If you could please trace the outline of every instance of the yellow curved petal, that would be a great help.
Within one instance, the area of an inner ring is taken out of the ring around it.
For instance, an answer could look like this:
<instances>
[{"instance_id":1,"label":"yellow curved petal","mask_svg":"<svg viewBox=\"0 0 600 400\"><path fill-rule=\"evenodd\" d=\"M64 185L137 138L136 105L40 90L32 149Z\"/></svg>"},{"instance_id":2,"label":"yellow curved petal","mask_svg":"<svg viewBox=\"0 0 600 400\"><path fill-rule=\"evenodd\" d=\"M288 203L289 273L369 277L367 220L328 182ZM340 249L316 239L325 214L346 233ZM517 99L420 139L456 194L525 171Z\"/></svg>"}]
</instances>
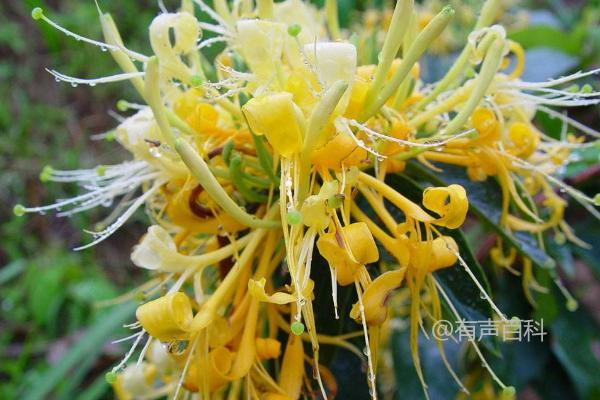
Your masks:
<instances>
[{"instance_id":1,"label":"yellow curved petal","mask_svg":"<svg viewBox=\"0 0 600 400\"><path fill-rule=\"evenodd\" d=\"M284 157L289 157L302 149L303 139L303 134L291 93L283 92L252 99L245 104L242 109L250 127L255 134L260 135L265 135L268 141L274 149Z\"/></svg>"},{"instance_id":2,"label":"yellow curved petal","mask_svg":"<svg viewBox=\"0 0 600 400\"><path fill-rule=\"evenodd\" d=\"M335 136L323 146L315 151L312 156L312 163L319 169L329 169L339 171L344 167L358 166L367 159L367 151L357 145L353 138L342 132Z\"/></svg>"},{"instance_id":3,"label":"yellow curved petal","mask_svg":"<svg viewBox=\"0 0 600 400\"><path fill-rule=\"evenodd\" d=\"M144 329L153 337L165 342L189 338L191 325L193 317L191 305L188 296L181 292L175 292L164 296L139 306L136 311L136 317Z\"/></svg>"},{"instance_id":4,"label":"yellow curved petal","mask_svg":"<svg viewBox=\"0 0 600 400\"><path fill-rule=\"evenodd\" d=\"M406 267L398 270L385 272L378 277L368 286L363 295L362 299L364 307L365 318L368 325L373 326L381 325L387 319L387 303L393 290L397 289L402 284L406 271ZM361 317L359 307L359 302L353 305L350 315L353 319L360 321Z\"/></svg>"},{"instance_id":5,"label":"yellow curved petal","mask_svg":"<svg viewBox=\"0 0 600 400\"><path fill-rule=\"evenodd\" d=\"M424 189L423 197L423 203L425 207L437 213L441 217L432 223L452 229L460 227L465 220L469 205L466 192L462 186L454 184L447 187L436 187Z\"/></svg>"},{"instance_id":6,"label":"yellow curved petal","mask_svg":"<svg viewBox=\"0 0 600 400\"><path fill-rule=\"evenodd\" d=\"M413 247L411 257L411 265L418 268L426 264L428 272L433 272L440 269L452 266L457 262L458 246L452 237L446 236L441 236L431 241L417 242Z\"/></svg>"},{"instance_id":7,"label":"yellow curved petal","mask_svg":"<svg viewBox=\"0 0 600 400\"><path fill-rule=\"evenodd\" d=\"M356 222L342 228L341 232L334 233L332 232L321 235L317 242L317 247L320 253L328 262L331 268L336 269L336 275L339 284L343 286L350 284L354 282L354 278L359 266L377 261L379 258L378 250L373 237L366 223L362 222Z\"/></svg>"},{"instance_id":8,"label":"yellow curved petal","mask_svg":"<svg viewBox=\"0 0 600 400\"><path fill-rule=\"evenodd\" d=\"M301 337L291 334L290 333L288 340L282 363L279 379L279 385L286 395L293 399L297 399L300 397L304 374L304 351Z\"/></svg>"},{"instance_id":9,"label":"yellow curved petal","mask_svg":"<svg viewBox=\"0 0 600 400\"><path fill-rule=\"evenodd\" d=\"M284 304L288 304L296 301L296 297L290 294L281 292L276 292L271 295L267 295L265 289L266 280L267 279L263 278L259 280L255 280L251 279L248 282L248 291L251 296L261 302L271 303L280 305Z\"/></svg>"}]
</instances>

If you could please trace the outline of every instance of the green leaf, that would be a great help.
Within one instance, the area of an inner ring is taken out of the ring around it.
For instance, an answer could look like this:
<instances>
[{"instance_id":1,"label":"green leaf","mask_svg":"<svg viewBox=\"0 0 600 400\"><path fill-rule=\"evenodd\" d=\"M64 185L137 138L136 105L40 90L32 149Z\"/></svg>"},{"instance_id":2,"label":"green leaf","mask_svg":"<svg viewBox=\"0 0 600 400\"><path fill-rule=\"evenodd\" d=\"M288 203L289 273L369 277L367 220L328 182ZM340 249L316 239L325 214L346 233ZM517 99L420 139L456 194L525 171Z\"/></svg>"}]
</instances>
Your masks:
<instances>
[{"instance_id":1,"label":"green leaf","mask_svg":"<svg viewBox=\"0 0 600 400\"><path fill-rule=\"evenodd\" d=\"M49 393L62 381L68 378L71 370L91 358L96 359L101 352L103 346L120 326L126 321L131 318L136 307L135 303L125 303L114 308L102 319L98 321L89 328L85 334L62 358L60 362L56 365L51 366L45 374L36 381L36 385L29 388L22 397L23 398L34 400L48 398Z\"/></svg>"},{"instance_id":2,"label":"green leaf","mask_svg":"<svg viewBox=\"0 0 600 400\"><path fill-rule=\"evenodd\" d=\"M531 259L533 263L542 268L554 268L555 264L554 260L550 257L538 246L535 238L529 234L522 232L509 233L499 225L501 214L501 189L498 183L493 179L488 179L484 182L471 182L463 168L444 165L442 172L433 172L414 162L408 162L407 167L407 174L426 180L436 185L445 186L452 184L458 184L464 187L469 199L469 208L478 218L482 222L500 236L504 241L512 246L521 254Z\"/></svg>"},{"instance_id":3,"label":"green leaf","mask_svg":"<svg viewBox=\"0 0 600 400\"><path fill-rule=\"evenodd\" d=\"M514 31L509 33L508 37L522 45L526 49L537 47L549 47L573 55L578 55L581 48L584 35L584 32L578 29L568 33L559 28L547 25L534 25L523 29Z\"/></svg>"},{"instance_id":4,"label":"green leaf","mask_svg":"<svg viewBox=\"0 0 600 400\"><path fill-rule=\"evenodd\" d=\"M525 67L521 79L528 81L533 81L542 82L565 74L579 65L580 60L578 56L569 54L555 49L543 47L537 47L528 50L525 57L526 59Z\"/></svg>"},{"instance_id":5,"label":"green leaf","mask_svg":"<svg viewBox=\"0 0 600 400\"><path fill-rule=\"evenodd\" d=\"M35 269L35 273L31 272L29 276L30 280L28 291L28 306L35 322L40 325L47 324L56 319L60 305L65 297L63 290L63 280L65 269L60 267L54 268L46 266L35 265L30 268Z\"/></svg>"},{"instance_id":6,"label":"green leaf","mask_svg":"<svg viewBox=\"0 0 600 400\"><path fill-rule=\"evenodd\" d=\"M600 246L595 245L588 249L580 247L574 244L569 244L573 252L584 261L586 265L588 265L598 279L600 279ZM600 235L600 225L596 219L589 218L573 225L578 236L584 241L593 245L597 242Z\"/></svg>"},{"instance_id":7,"label":"green leaf","mask_svg":"<svg viewBox=\"0 0 600 400\"><path fill-rule=\"evenodd\" d=\"M25 269L25 262L22 258L18 260L14 261L5 266L0 269L0 286L8 282L12 279L21 274Z\"/></svg>"},{"instance_id":8,"label":"green leaf","mask_svg":"<svg viewBox=\"0 0 600 400\"><path fill-rule=\"evenodd\" d=\"M563 308L562 312L555 318L550 327L553 339L552 344L552 350L570 377L581 399L586 400L592 400L600 398L600 361L597 353L594 349L600 342L597 326L593 324L591 316L582 311L568 312Z\"/></svg>"},{"instance_id":9,"label":"green leaf","mask_svg":"<svg viewBox=\"0 0 600 400\"><path fill-rule=\"evenodd\" d=\"M335 319L333 301L331 291L331 279L328 264L315 249L313 256L311 270L311 279L315 282L313 307L315 314L315 322L319 334L335 335L362 330L361 326L348 317L352 306L357 300L354 286L350 285L338 288L338 310L340 319ZM348 350L333 346L321 345L320 350L320 363L328 366L335 377L338 387L338 393L336 398L353 400L369 399L369 391L367 383L367 377L360 358ZM360 336L349 341L360 349L365 346L364 337Z\"/></svg>"},{"instance_id":10,"label":"green leaf","mask_svg":"<svg viewBox=\"0 0 600 400\"><path fill-rule=\"evenodd\" d=\"M419 331L419 352L425 381L428 386L429 398L437 400L451 400L456 398L460 388L446 369L436 343L432 336L428 339ZM396 385L395 399L425 399L422 387L413 365L410 347L410 340L409 329L404 330L395 330L390 341L391 345L392 355ZM459 373L457 360L459 359L461 350L465 343L448 340L444 342L445 352L449 362L455 372Z\"/></svg>"}]
</instances>

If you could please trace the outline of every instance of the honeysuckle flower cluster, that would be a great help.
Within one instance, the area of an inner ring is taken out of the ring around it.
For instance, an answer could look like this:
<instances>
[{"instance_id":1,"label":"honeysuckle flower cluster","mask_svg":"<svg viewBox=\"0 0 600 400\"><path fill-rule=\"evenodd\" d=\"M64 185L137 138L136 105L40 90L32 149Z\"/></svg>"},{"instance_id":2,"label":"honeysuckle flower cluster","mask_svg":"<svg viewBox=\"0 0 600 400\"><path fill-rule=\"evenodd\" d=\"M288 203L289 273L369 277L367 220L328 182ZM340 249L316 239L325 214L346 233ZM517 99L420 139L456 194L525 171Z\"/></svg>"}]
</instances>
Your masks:
<instances>
[{"instance_id":1,"label":"honeysuckle flower cluster","mask_svg":"<svg viewBox=\"0 0 600 400\"><path fill-rule=\"evenodd\" d=\"M531 83L519 79L524 63L524 52L495 22L502 11L500 0L486 0L460 55L442 80L426 86L419 78L419 58L441 38L455 11L447 5L436 15L421 16L411 0L398 0L388 19L376 65L365 64L365 34L341 30L337 18L337 2L327 0L322 10L300 0L214 1L214 10L200 0L183 0L179 11L161 13L150 23L149 37L153 55L144 55L128 49L110 15L99 10L104 41L91 40L60 27L36 7L31 15L75 38L109 51L123 73L98 79L73 78L49 69L58 81L90 85L127 80L136 88L143 104L119 100L118 111L132 111L111 134L133 157L121 164L67 172L47 167L40 173L43 181L77 183L84 194L41 207L15 206L15 214L55 211L64 216L109 204L112 212L95 227L91 241L77 249L83 249L104 241L143 206L153 223L130 254L133 264L150 272L152 279L140 289L144 299L137 309L131 350L107 376L119 398L181 397L188 392L203 398L297 399L303 396L333 398L337 387L333 374L319 360L321 346L341 346L364 360L372 399L377 397L377 370L384 364L385 340L393 316L409 317L412 358L426 395L426 378L421 370L418 351L419 325L440 319L442 298L459 315L432 272L445 268L463 268L481 291L501 323L513 323L494 304L459 253L455 239L442 233L462 227L469 209L468 193L459 185L426 188L419 205L384 182L387 174L401 174L410 159L436 172L448 164L464 168L473 182L496 179L501 186L503 228L537 234L550 231L558 238L584 245L562 218L566 203L554 190L564 190L598 218L597 201L558 180L555 173L568 162L572 149L589 145L576 131L596 139L600 134L551 108L598 104L600 95L588 86L573 88L572 82L598 71L579 73L545 82ZM326 260L331 278L332 318L356 320L356 332L332 337L320 333L315 321L313 269L313 257L317 252ZM560 140L552 139L531 123L537 109L564 120L565 132ZM511 270L516 250L499 240L491 255L497 264ZM339 286L352 286L357 298L348 313L338 309L337 291ZM469 342L505 398L515 393L495 376L474 340ZM524 258L524 290L541 290L533 278L531 260ZM203 54L202 48L219 45L225 47L211 64ZM400 295L409 303L404 313L387 305ZM447 368L463 390L468 391L446 360L441 342L437 343ZM358 337L365 341L362 352L349 339ZM199 10L210 17L210 22L199 21L194 12ZM395 262L383 262L380 252L385 250ZM137 361L130 358L140 348Z\"/></svg>"}]
</instances>

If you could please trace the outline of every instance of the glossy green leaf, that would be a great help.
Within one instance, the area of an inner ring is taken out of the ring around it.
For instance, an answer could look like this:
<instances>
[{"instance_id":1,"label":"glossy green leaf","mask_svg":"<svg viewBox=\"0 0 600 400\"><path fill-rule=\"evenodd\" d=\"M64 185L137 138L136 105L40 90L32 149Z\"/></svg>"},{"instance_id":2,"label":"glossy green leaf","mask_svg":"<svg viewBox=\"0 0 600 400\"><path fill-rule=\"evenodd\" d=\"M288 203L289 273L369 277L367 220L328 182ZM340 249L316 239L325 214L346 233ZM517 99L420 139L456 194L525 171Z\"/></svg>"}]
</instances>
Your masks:
<instances>
[{"instance_id":1,"label":"glossy green leaf","mask_svg":"<svg viewBox=\"0 0 600 400\"><path fill-rule=\"evenodd\" d=\"M460 389L458 385L454 380L444 364L436 343L431 336L428 340L420 331L419 336L419 353L423 371L430 399L443 400L454 400ZM396 330L392 333L391 342L392 355L394 370L394 375L397 383L394 398L399 400L404 399L426 399L413 365L410 348L410 338L408 329L405 330ZM459 366L457 362L465 343L446 340L444 344L445 353L453 369L460 375Z\"/></svg>"},{"instance_id":2,"label":"glossy green leaf","mask_svg":"<svg viewBox=\"0 0 600 400\"><path fill-rule=\"evenodd\" d=\"M534 25L509 33L509 38L519 43L526 49L537 47L548 47L556 49L568 54L577 55L580 51L584 35L584 31L577 29L568 33L559 28L548 25Z\"/></svg>"},{"instance_id":3,"label":"glossy green leaf","mask_svg":"<svg viewBox=\"0 0 600 400\"><path fill-rule=\"evenodd\" d=\"M595 400L600 398L600 359L597 349L600 344L600 335L590 316L581 310L573 313L563 310L554 320L550 327L553 339L552 344L552 349L574 384L579 395L582 400Z\"/></svg>"}]
</instances>

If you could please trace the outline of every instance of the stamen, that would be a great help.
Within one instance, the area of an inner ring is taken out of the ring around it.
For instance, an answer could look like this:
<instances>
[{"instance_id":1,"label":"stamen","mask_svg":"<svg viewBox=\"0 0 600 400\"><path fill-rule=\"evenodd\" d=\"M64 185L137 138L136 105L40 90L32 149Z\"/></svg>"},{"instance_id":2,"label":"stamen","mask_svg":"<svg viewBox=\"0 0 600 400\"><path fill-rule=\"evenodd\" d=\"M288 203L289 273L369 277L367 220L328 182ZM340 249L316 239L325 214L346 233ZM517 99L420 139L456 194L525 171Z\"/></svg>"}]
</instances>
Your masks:
<instances>
[{"instance_id":1,"label":"stamen","mask_svg":"<svg viewBox=\"0 0 600 400\"><path fill-rule=\"evenodd\" d=\"M541 174L554 184L559 186L560 190L569 194L596 218L600 220L600 213L591 205L596 205L595 200L582 192L566 184L560 180L545 172L536 166L529 163L519 158L506 153L505 155L512 160L517 165L523 168L535 171Z\"/></svg>"},{"instance_id":2,"label":"stamen","mask_svg":"<svg viewBox=\"0 0 600 400\"><path fill-rule=\"evenodd\" d=\"M567 123L571 126L593 137L600 138L600 132L577 121L571 118L564 114L563 114L544 106L540 105L539 104L538 109L553 117L558 118Z\"/></svg>"},{"instance_id":3,"label":"stamen","mask_svg":"<svg viewBox=\"0 0 600 400\"><path fill-rule=\"evenodd\" d=\"M348 123L348 121L344 118L337 118L334 122L335 127L338 132L343 132L347 134L354 140L357 145L368 152L372 154L378 159L386 159L387 157L377 152L369 147L365 145L364 141L357 138L352 131Z\"/></svg>"},{"instance_id":4,"label":"stamen","mask_svg":"<svg viewBox=\"0 0 600 400\"><path fill-rule=\"evenodd\" d=\"M598 68L593 70L585 72L579 71L573 74L560 78L556 79L552 79L545 82L519 82L513 83L505 86L521 89L534 89L539 88L550 87L559 85L583 78L590 75L594 75L600 73L600 68Z\"/></svg>"},{"instance_id":5,"label":"stamen","mask_svg":"<svg viewBox=\"0 0 600 400\"><path fill-rule=\"evenodd\" d=\"M193 357L195 349L197 345L200 335L201 334L198 334L193 342L193 343L187 358L183 369L176 387L173 397L174 400L178 399L178 395L179 391L180 390L187 372L189 365Z\"/></svg>"},{"instance_id":6,"label":"stamen","mask_svg":"<svg viewBox=\"0 0 600 400\"><path fill-rule=\"evenodd\" d=\"M362 300L361 289L359 283L355 280L355 285L358 298L359 302L359 309L361 317L365 342L365 350L364 352L367 357L369 371L368 376L370 388L369 392L373 400L377 400L377 395L375 377L371 354L369 337L367 327L366 319L364 310L364 306Z\"/></svg>"},{"instance_id":7,"label":"stamen","mask_svg":"<svg viewBox=\"0 0 600 400\"><path fill-rule=\"evenodd\" d=\"M201 10L207 14L215 21L221 26L225 29L228 25L221 17L221 16L217 14L214 10L201 0L193 0L199 7Z\"/></svg>"},{"instance_id":8,"label":"stamen","mask_svg":"<svg viewBox=\"0 0 600 400\"><path fill-rule=\"evenodd\" d=\"M85 79L67 76L55 70L47 69L45 70L53 75L56 81L61 81L69 83L74 87L80 84L88 85L93 87L97 84L116 82L118 82L144 76L144 72L129 73L117 74L110 76L101 78L89 79Z\"/></svg>"},{"instance_id":9,"label":"stamen","mask_svg":"<svg viewBox=\"0 0 600 400\"><path fill-rule=\"evenodd\" d=\"M491 368L490 366L481 352L474 339L469 334L468 341L473 345L474 349L482 363L482 365L488 372L494 381L503 389L508 388L498 377ZM459 314L448 296L439 283L433 277L435 284L447 303L451 310L457 320L462 320Z\"/></svg>"},{"instance_id":10,"label":"stamen","mask_svg":"<svg viewBox=\"0 0 600 400\"><path fill-rule=\"evenodd\" d=\"M123 225L136 210L167 181L158 181L146 192L135 201L115 222L105 229L99 232L90 232L96 239L88 244L73 249L76 251L86 249L95 245L96 244L101 242L110 236Z\"/></svg>"},{"instance_id":11,"label":"stamen","mask_svg":"<svg viewBox=\"0 0 600 400\"><path fill-rule=\"evenodd\" d=\"M137 337L144 334L145 333L142 329L142 331L120 339L115 340L110 343L114 344L121 343Z\"/></svg>"},{"instance_id":12,"label":"stamen","mask_svg":"<svg viewBox=\"0 0 600 400\"><path fill-rule=\"evenodd\" d=\"M198 44L197 49L197 50L201 50L201 49L210 47L216 43L225 42L229 41L227 40L229 39L221 36L215 36L217 37L210 38L202 41Z\"/></svg>"},{"instance_id":13,"label":"stamen","mask_svg":"<svg viewBox=\"0 0 600 400\"><path fill-rule=\"evenodd\" d=\"M480 294L488 303L500 318L504 321L508 321L508 320L498 307L495 304L489 296L481 284L477 279L467 264L461 256L459 252L455 251L454 249L449 246L445 246L450 250L456 255L461 265L478 288L480 292Z\"/></svg>"},{"instance_id":14,"label":"stamen","mask_svg":"<svg viewBox=\"0 0 600 400\"><path fill-rule=\"evenodd\" d=\"M66 35L74 38L78 41L81 41L100 47L101 50L105 51L108 49L112 51L121 51L133 59L142 62L147 62L148 57L136 52L123 48L87 38L70 31L64 28L45 16L42 8L37 7L32 10L32 18L35 20L42 20L44 21L56 29L62 32Z\"/></svg>"},{"instance_id":15,"label":"stamen","mask_svg":"<svg viewBox=\"0 0 600 400\"><path fill-rule=\"evenodd\" d=\"M437 140L434 138L428 138L426 143L414 142L400 139L382 134L371 129L355 120L353 120L342 118L346 123L357 128L368 135L377 137L386 140L406 145L411 147L430 148L436 148L462 137L467 136L475 131L475 129L469 129L452 136L446 139L441 140Z\"/></svg>"},{"instance_id":16,"label":"stamen","mask_svg":"<svg viewBox=\"0 0 600 400\"><path fill-rule=\"evenodd\" d=\"M128 352L117 366L113 367L112 372L115 373L121 369L126 363L134 352L142 338L143 338L146 332L146 331L142 329L138 334L137 338L133 344Z\"/></svg>"},{"instance_id":17,"label":"stamen","mask_svg":"<svg viewBox=\"0 0 600 400\"><path fill-rule=\"evenodd\" d=\"M227 30L219 25L216 25L208 23L202 22L198 22L198 26L203 30L219 34L220 35L229 37L233 37L233 34L231 33Z\"/></svg>"}]
</instances>

